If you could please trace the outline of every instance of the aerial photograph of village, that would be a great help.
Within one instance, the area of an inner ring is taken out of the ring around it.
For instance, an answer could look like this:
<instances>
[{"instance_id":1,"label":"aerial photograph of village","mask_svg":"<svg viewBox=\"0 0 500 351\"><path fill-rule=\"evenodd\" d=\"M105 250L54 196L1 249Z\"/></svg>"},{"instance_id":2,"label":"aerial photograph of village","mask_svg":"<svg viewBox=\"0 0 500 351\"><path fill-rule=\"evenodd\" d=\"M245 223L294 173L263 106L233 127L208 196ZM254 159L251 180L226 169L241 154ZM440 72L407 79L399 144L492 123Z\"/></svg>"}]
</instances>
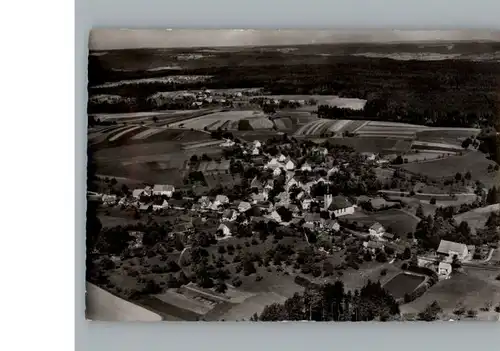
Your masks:
<instances>
[{"instance_id":1,"label":"aerial photograph of village","mask_svg":"<svg viewBox=\"0 0 500 351\"><path fill-rule=\"evenodd\" d=\"M86 242L87 319L112 321L351 321L500 321L500 31L384 32L217 30L100 30L91 32L88 61L87 201Z\"/></svg>"}]
</instances>

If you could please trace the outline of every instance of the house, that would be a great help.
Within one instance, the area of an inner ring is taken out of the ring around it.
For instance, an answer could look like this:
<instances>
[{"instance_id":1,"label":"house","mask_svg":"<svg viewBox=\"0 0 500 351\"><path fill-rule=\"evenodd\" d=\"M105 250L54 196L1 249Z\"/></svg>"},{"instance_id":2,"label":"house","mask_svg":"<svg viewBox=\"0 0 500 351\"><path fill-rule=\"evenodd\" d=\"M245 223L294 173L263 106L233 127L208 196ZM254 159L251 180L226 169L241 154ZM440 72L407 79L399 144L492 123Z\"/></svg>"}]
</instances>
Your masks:
<instances>
[{"instance_id":1,"label":"house","mask_svg":"<svg viewBox=\"0 0 500 351\"><path fill-rule=\"evenodd\" d=\"M198 202L201 206L201 208L209 208L211 206L211 202L208 196L202 196L198 201Z\"/></svg>"},{"instance_id":2,"label":"house","mask_svg":"<svg viewBox=\"0 0 500 351\"><path fill-rule=\"evenodd\" d=\"M438 275L440 279L448 279L450 276L452 272L452 267L450 263L442 262L440 262L438 266Z\"/></svg>"},{"instance_id":3,"label":"house","mask_svg":"<svg viewBox=\"0 0 500 351\"><path fill-rule=\"evenodd\" d=\"M159 196L164 195L171 198L175 190L174 186L170 185L167 185L155 184L153 188L153 195Z\"/></svg>"},{"instance_id":4,"label":"house","mask_svg":"<svg viewBox=\"0 0 500 351\"><path fill-rule=\"evenodd\" d=\"M257 194L253 193L251 196L254 204L255 203L263 202L267 201L268 197L268 193L264 191L265 192L261 192Z\"/></svg>"},{"instance_id":5,"label":"house","mask_svg":"<svg viewBox=\"0 0 500 351\"><path fill-rule=\"evenodd\" d=\"M339 168L335 166L334 166L328 170L327 175L329 177L334 174L339 172Z\"/></svg>"},{"instance_id":6,"label":"house","mask_svg":"<svg viewBox=\"0 0 500 351\"><path fill-rule=\"evenodd\" d=\"M382 236L384 240L385 239L388 240L392 240L396 237L395 236L393 233L385 232L384 232Z\"/></svg>"},{"instance_id":7,"label":"house","mask_svg":"<svg viewBox=\"0 0 500 351\"><path fill-rule=\"evenodd\" d=\"M142 195L143 196L146 195L145 191L143 190L145 189L134 189L132 192L132 197L136 199L140 199Z\"/></svg>"},{"instance_id":8,"label":"house","mask_svg":"<svg viewBox=\"0 0 500 351\"><path fill-rule=\"evenodd\" d=\"M302 226L303 228L311 230L314 230L315 226L316 225L312 222L305 222Z\"/></svg>"},{"instance_id":9,"label":"house","mask_svg":"<svg viewBox=\"0 0 500 351\"><path fill-rule=\"evenodd\" d=\"M238 206L238 211L242 213L245 212L251 208L251 204L247 202L243 201L241 201Z\"/></svg>"},{"instance_id":10,"label":"house","mask_svg":"<svg viewBox=\"0 0 500 351\"><path fill-rule=\"evenodd\" d=\"M449 241L445 240L441 240L441 241L437 250L437 253L443 255L447 256L449 260L453 259L456 254L458 260L462 261L468 256L469 252L467 246L464 244Z\"/></svg>"},{"instance_id":11,"label":"house","mask_svg":"<svg viewBox=\"0 0 500 351\"><path fill-rule=\"evenodd\" d=\"M153 205L153 210L155 211L159 211L165 209L167 209L169 205L168 204L167 200L162 200L164 201L155 202Z\"/></svg>"},{"instance_id":12,"label":"house","mask_svg":"<svg viewBox=\"0 0 500 351\"><path fill-rule=\"evenodd\" d=\"M252 156L256 156L260 154L260 152L259 148L256 148L256 147L252 149L251 154Z\"/></svg>"},{"instance_id":13,"label":"house","mask_svg":"<svg viewBox=\"0 0 500 351\"><path fill-rule=\"evenodd\" d=\"M307 210L311 207L312 199L304 199L301 204L303 210Z\"/></svg>"},{"instance_id":14,"label":"house","mask_svg":"<svg viewBox=\"0 0 500 351\"><path fill-rule=\"evenodd\" d=\"M111 205L116 203L117 201L117 197L116 195L112 195L104 194L102 197L102 201L104 204Z\"/></svg>"},{"instance_id":15,"label":"house","mask_svg":"<svg viewBox=\"0 0 500 351\"><path fill-rule=\"evenodd\" d=\"M216 202L220 204L225 204L229 203L229 198L225 195L217 195L214 202Z\"/></svg>"},{"instance_id":16,"label":"house","mask_svg":"<svg viewBox=\"0 0 500 351\"><path fill-rule=\"evenodd\" d=\"M253 143L253 147L256 148L260 148L262 145L260 141L258 140L254 140Z\"/></svg>"},{"instance_id":17,"label":"house","mask_svg":"<svg viewBox=\"0 0 500 351\"><path fill-rule=\"evenodd\" d=\"M329 220L322 220L322 224L324 229L336 231L340 231L340 227L339 223L335 220L327 219Z\"/></svg>"},{"instance_id":18,"label":"house","mask_svg":"<svg viewBox=\"0 0 500 351\"><path fill-rule=\"evenodd\" d=\"M285 185L285 190L288 191L294 186L298 186L299 184L294 178L290 178L292 179L289 179Z\"/></svg>"},{"instance_id":19,"label":"house","mask_svg":"<svg viewBox=\"0 0 500 351\"><path fill-rule=\"evenodd\" d=\"M300 212L300 208L296 205L295 204L291 204L288 206L288 210L289 210L294 214L296 214Z\"/></svg>"},{"instance_id":20,"label":"house","mask_svg":"<svg viewBox=\"0 0 500 351\"><path fill-rule=\"evenodd\" d=\"M266 184L264 188L267 190L272 190L274 187L274 181L273 179L269 179L266 183Z\"/></svg>"},{"instance_id":21,"label":"house","mask_svg":"<svg viewBox=\"0 0 500 351\"><path fill-rule=\"evenodd\" d=\"M223 234L220 236L228 237L226 236L231 236L231 232L229 227L226 224L222 223L218 226L217 232L221 232Z\"/></svg>"},{"instance_id":22,"label":"house","mask_svg":"<svg viewBox=\"0 0 500 351\"><path fill-rule=\"evenodd\" d=\"M277 177L278 176L280 175L282 171L281 172L281 168L275 168L273 171L273 176Z\"/></svg>"},{"instance_id":23,"label":"house","mask_svg":"<svg viewBox=\"0 0 500 351\"><path fill-rule=\"evenodd\" d=\"M380 249L380 250L384 248L384 245L381 243L377 241L365 241L364 243L363 241L363 246L368 250L372 252L373 252L378 249Z\"/></svg>"},{"instance_id":24,"label":"house","mask_svg":"<svg viewBox=\"0 0 500 351\"><path fill-rule=\"evenodd\" d=\"M238 214L235 210L229 209L227 209L223 212L222 217L222 221L227 221L231 222L237 219Z\"/></svg>"},{"instance_id":25,"label":"house","mask_svg":"<svg viewBox=\"0 0 500 351\"><path fill-rule=\"evenodd\" d=\"M308 223L318 223L321 221L321 217L319 213L307 213L304 217L305 222Z\"/></svg>"},{"instance_id":26,"label":"house","mask_svg":"<svg viewBox=\"0 0 500 351\"><path fill-rule=\"evenodd\" d=\"M225 148L233 147L235 144L235 142L229 139L227 139L222 143L221 142L220 147L227 147Z\"/></svg>"},{"instance_id":27,"label":"house","mask_svg":"<svg viewBox=\"0 0 500 351\"><path fill-rule=\"evenodd\" d=\"M250 186L251 189L255 188L259 191L261 191L263 189L263 185L261 181L256 177L251 181Z\"/></svg>"},{"instance_id":28,"label":"house","mask_svg":"<svg viewBox=\"0 0 500 351\"><path fill-rule=\"evenodd\" d=\"M374 161L376 159L376 155L373 153L365 152L361 154L364 156L365 156L367 161Z\"/></svg>"},{"instance_id":29,"label":"house","mask_svg":"<svg viewBox=\"0 0 500 351\"><path fill-rule=\"evenodd\" d=\"M151 203L141 204L140 203L139 210L144 212L148 212L152 209L153 205L152 201Z\"/></svg>"},{"instance_id":30,"label":"house","mask_svg":"<svg viewBox=\"0 0 500 351\"><path fill-rule=\"evenodd\" d=\"M272 158L264 167L264 169L273 169L273 170L282 166L283 166L281 162L277 161L279 160L275 158Z\"/></svg>"},{"instance_id":31,"label":"house","mask_svg":"<svg viewBox=\"0 0 500 351\"><path fill-rule=\"evenodd\" d=\"M385 233L385 229L380 223L376 222L369 228L369 235L375 238L380 239Z\"/></svg>"},{"instance_id":32,"label":"house","mask_svg":"<svg viewBox=\"0 0 500 351\"><path fill-rule=\"evenodd\" d=\"M269 215L263 216L271 220L273 220L277 222L277 223L281 223L282 220L280 215L276 212L278 211L272 211Z\"/></svg>"},{"instance_id":33,"label":"house","mask_svg":"<svg viewBox=\"0 0 500 351\"><path fill-rule=\"evenodd\" d=\"M278 207L278 205L286 207L290 204L290 198L289 193L285 191L286 192L282 192L276 196L277 201L278 200L276 204Z\"/></svg>"},{"instance_id":34,"label":"house","mask_svg":"<svg viewBox=\"0 0 500 351\"><path fill-rule=\"evenodd\" d=\"M293 161L290 160L286 162L285 166L286 170L291 170L295 169L295 165Z\"/></svg>"},{"instance_id":35,"label":"house","mask_svg":"<svg viewBox=\"0 0 500 351\"><path fill-rule=\"evenodd\" d=\"M285 181L287 182L291 180L295 176L295 172L293 171L288 170L286 173Z\"/></svg>"},{"instance_id":36,"label":"house","mask_svg":"<svg viewBox=\"0 0 500 351\"><path fill-rule=\"evenodd\" d=\"M287 160L286 156L285 156L282 154L281 153L278 157L277 161L281 162L285 162Z\"/></svg>"},{"instance_id":37,"label":"house","mask_svg":"<svg viewBox=\"0 0 500 351\"><path fill-rule=\"evenodd\" d=\"M352 214L355 212L356 205L351 204L349 200L343 196L339 195L334 197L330 194L324 195L324 207L326 210L333 211L336 217Z\"/></svg>"},{"instance_id":38,"label":"house","mask_svg":"<svg viewBox=\"0 0 500 351\"><path fill-rule=\"evenodd\" d=\"M304 172L304 171L311 172L312 170L312 168L310 164L306 162L301 166L300 170Z\"/></svg>"}]
</instances>

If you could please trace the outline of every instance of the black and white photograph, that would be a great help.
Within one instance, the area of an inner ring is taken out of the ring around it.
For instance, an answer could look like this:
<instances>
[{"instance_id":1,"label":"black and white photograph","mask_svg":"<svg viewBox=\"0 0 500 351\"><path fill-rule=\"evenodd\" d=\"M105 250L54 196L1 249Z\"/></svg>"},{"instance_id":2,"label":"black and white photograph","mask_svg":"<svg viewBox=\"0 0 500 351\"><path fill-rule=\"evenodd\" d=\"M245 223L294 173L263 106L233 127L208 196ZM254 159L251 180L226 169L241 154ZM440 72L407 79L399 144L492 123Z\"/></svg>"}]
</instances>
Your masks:
<instances>
[{"instance_id":1,"label":"black and white photograph","mask_svg":"<svg viewBox=\"0 0 500 351\"><path fill-rule=\"evenodd\" d=\"M395 30L95 29L90 33L88 53L86 263L86 317L90 320L159 322L163 321L232 322L302 321L307 322L500 321L500 31L476 30Z\"/></svg>"}]
</instances>

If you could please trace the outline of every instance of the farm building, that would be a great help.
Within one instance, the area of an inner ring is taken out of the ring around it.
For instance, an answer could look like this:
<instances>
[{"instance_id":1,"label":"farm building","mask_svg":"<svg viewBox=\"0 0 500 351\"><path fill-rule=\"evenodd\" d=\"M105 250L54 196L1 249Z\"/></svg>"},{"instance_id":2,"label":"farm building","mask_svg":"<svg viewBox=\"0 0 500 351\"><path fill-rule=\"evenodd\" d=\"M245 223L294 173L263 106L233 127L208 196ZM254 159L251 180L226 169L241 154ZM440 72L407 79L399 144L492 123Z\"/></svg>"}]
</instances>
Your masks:
<instances>
[{"instance_id":1,"label":"farm building","mask_svg":"<svg viewBox=\"0 0 500 351\"><path fill-rule=\"evenodd\" d=\"M155 184L153 188L153 195L164 195L171 198L175 190L174 186L170 185L167 185Z\"/></svg>"},{"instance_id":2,"label":"farm building","mask_svg":"<svg viewBox=\"0 0 500 351\"><path fill-rule=\"evenodd\" d=\"M302 171L306 171L311 172L312 170L312 168L310 164L306 162L303 164L302 165L300 169Z\"/></svg>"},{"instance_id":3,"label":"farm building","mask_svg":"<svg viewBox=\"0 0 500 351\"><path fill-rule=\"evenodd\" d=\"M382 238L382 237L385 233L385 229L380 223L376 222L369 228L369 232L370 236L374 237L378 239Z\"/></svg>"},{"instance_id":4,"label":"farm building","mask_svg":"<svg viewBox=\"0 0 500 351\"><path fill-rule=\"evenodd\" d=\"M452 268L451 264L444 262L440 262L438 268L438 274L440 279L448 279L452 272Z\"/></svg>"},{"instance_id":5,"label":"farm building","mask_svg":"<svg viewBox=\"0 0 500 351\"><path fill-rule=\"evenodd\" d=\"M355 212L356 205L351 204L349 200L343 196L336 196L334 197L330 194L326 194L324 197L324 206L325 210L333 211L336 217L352 214Z\"/></svg>"},{"instance_id":6,"label":"farm building","mask_svg":"<svg viewBox=\"0 0 500 351\"><path fill-rule=\"evenodd\" d=\"M437 250L437 253L448 257L448 259L452 259L456 255L459 260L462 261L467 257L469 252L467 246L464 244L449 241L445 240L441 240L441 241Z\"/></svg>"}]
</instances>

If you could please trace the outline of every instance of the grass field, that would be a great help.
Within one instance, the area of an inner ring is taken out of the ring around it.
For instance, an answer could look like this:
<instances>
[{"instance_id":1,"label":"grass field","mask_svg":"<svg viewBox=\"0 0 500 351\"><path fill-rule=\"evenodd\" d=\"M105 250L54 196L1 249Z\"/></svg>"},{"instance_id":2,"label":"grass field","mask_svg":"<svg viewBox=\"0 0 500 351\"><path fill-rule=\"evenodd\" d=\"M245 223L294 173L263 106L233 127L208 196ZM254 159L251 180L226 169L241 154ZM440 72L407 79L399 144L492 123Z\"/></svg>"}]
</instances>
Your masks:
<instances>
[{"instance_id":1,"label":"grass field","mask_svg":"<svg viewBox=\"0 0 500 351\"><path fill-rule=\"evenodd\" d=\"M394 298L398 299L403 298L405 294L410 294L426 279L422 276L420 276L403 273L400 273L389 281L383 286Z\"/></svg>"},{"instance_id":2,"label":"grass field","mask_svg":"<svg viewBox=\"0 0 500 351\"><path fill-rule=\"evenodd\" d=\"M489 165L495 166L495 162L487 159L484 154L477 152L470 152L460 156L451 156L446 158L425 162L406 164L402 165L401 168L408 171L424 175L430 178L452 178L458 173L464 174L468 171L470 171L472 176L472 180L478 180L482 182L487 186L497 185L499 172L498 171L488 172L487 170Z\"/></svg>"},{"instance_id":3,"label":"grass field","mask_svg":"<svg viewBox=\"0 0 500 351\"><path fill-rule=\"evenodd\" d=\"M454 218L457 223L464 221L466 221L473 230L475 230L479 228L483 228L491 213L494 212L500 211L500 204L496 204L484 207L475 209L455 216Z\"/></svg>"},{"instance_id":4,"label":"grass field","mask_svg":"<svg viewBox=\"0 0 500 351\"><path fill-rule=\"evenodd\" d=\"M444 143L454 145L461 146L462 141L468 137L475 136L479 133L480 130L471 128L470 129L462 128L450 128L446 129L442 128L431 128L417 132L416 136L416 140L424 142L439 143Z\"/></svg>"},{"instance_id":5,"label":"grass field","mask_svg":"<svg viewBox=\"0 0 500 351\"><path fill-rule=\"evenodd\" d=\"M193 118L188 120L171 123L169 125L170 128L176 128L202 130L206 127L209 130L215 130L227 122L226 128L229 130L232 129L237 129L238 121L244 119L249 119L266 117L264 113L258 110L233 110L231 111L224 111L211 113L203 116ZM272 124L268 127L272 129Z\"/></svg>"},{"instance_id":6,"label":"grass field","mask_svg":"<svg viewBox=\"0 0 500 351\"><path fill-rule=\"evenodd\" d=\"M396 233L402 237L406 237L406 234L410 232L414 232L418 222L416 218L398 209L391 209L372 213L361 211L357 211L352 215L343 216L342 219L353 221L370 226L375 222L378 222L386 228L391 227L394 231Z\"/></svg>"},{"instance_id":7,"label":"grass field","mask_svg":"<svg viewBox=\"0 0 500 351\"><path fill-rule=\"evenodd\" d=\"M484 306L486 302L492 302L493 306L497 306L500 302L500 281L494 280L500 271L491 271L468 267L464 269L464 273L454 273L450 279L440 281L429 289L424 295L412 302L401 306L402 313L417 313L423 310L426 306L436 300L442 308L444 313L451 314L458 304L463 304L466 309L476 309L477 311Z\"/></svg>"}]
</instances>

